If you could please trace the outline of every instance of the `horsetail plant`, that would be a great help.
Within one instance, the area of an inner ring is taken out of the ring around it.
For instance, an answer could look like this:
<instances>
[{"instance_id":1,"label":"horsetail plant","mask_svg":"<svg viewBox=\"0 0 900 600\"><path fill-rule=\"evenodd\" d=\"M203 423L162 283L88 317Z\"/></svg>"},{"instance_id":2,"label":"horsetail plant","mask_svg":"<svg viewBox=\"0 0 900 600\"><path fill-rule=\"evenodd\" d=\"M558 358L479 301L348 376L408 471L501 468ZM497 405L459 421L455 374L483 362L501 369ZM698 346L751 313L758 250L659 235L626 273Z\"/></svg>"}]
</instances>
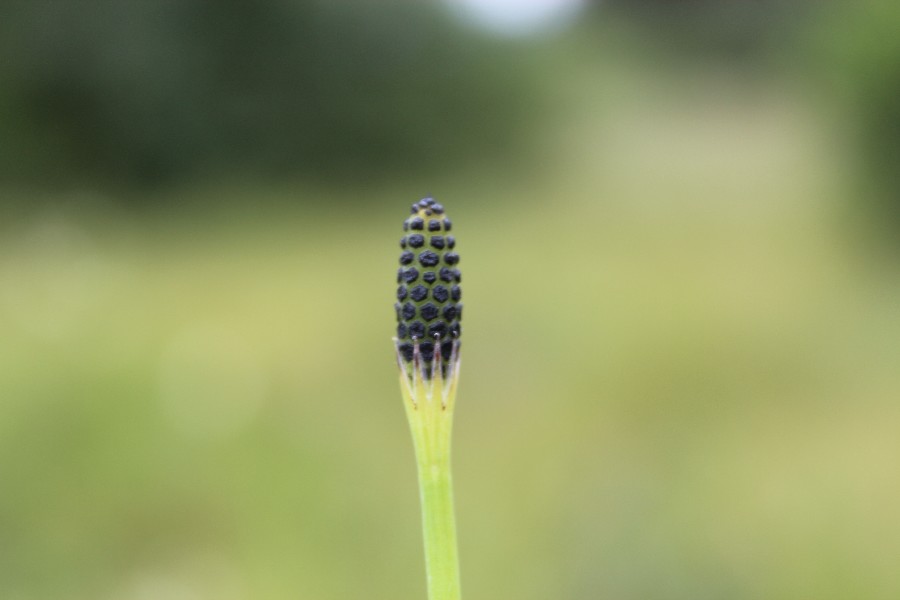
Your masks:
<instances>
[{"instance_id":1,"label":"horsetail plant","mask_svg":"<svg viewBox=\"0 0 900 600\"><path fill-rule=\"evenodd\" d=\"M431 198L425 198L412 205L412 214L403 224L404 236L401 240L400 268L397 274L397 336L394 340L400 374L400 385L415 449L422 514L428 595L430 600L460 600L459 572L450 460L452 423L459 372L459 360L462 309L459 271L456 267L459 257L455 250L455 238L449 234L453 226L443 207Z\"/></svg>"}]
</instances>

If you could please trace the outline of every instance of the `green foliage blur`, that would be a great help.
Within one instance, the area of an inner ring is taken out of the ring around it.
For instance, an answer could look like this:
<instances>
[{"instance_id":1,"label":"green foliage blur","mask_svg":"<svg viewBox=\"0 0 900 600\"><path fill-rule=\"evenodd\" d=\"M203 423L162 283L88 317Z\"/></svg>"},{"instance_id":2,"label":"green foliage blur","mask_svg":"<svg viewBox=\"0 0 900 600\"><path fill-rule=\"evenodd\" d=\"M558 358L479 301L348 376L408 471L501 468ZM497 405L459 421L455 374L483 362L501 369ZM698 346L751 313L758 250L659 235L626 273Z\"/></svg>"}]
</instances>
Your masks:
<instances>
[{"instance_id":1,"label":"green foliage blur","mask_svg":"<svg viewBox=\"0 0 900 600\"><path fill-rule=\"evenodd\" d=\"M738 3L592 3L575 20L527 37L488 33L434 5L412 10L339 3L89 3L6 3L2 11L0 238L0 600L236 600L423 599L425 586L415 469L391 343L398 243L410 202L431 194L444 203L455 225L466 309L453 455L464 594L468 600L798 600L892 600L900 596L900 468L900 275L891 210L892 86L898 50L887 5L832 2L777 20L790 6L764 1L750 20L733 19ZM287 72L315 71L326 88L294 115L304 90L286 83ZM290 31L303 24L329 52L307 55ZM421 56L407 45L423 27L441 41ZM229 27L183 16L201 10L216 11ZM733 45L711 27L724 22L744 37ZM370 115L357 86L360 77L375 94Z\"/></svg>"},{"instance_id":2,"label":"green foliage blur","mask_svg":"<svg viewBox=\"0 0 900 600\"><path fill-rule=\"evenodd\" d=\"M0 107L0 126L5 150L0 157L0 177L22 181L58 180L148 186L231 173L330 179L386 177L412 169L419 171L464 159L472 153L500 153L514 144L529 81L489 38L455 24L434 4L398 0L377 3L232 0L212 3L199 0L136 1L86 0L75 3L14 1L5 7L0 22Z\"/></svg>"},{"instance_id":3,"label":"green foliage blur","mask_svg":"<svg viewBox=\"0 0 900 600\"><path fill-rule=\"evenodd\" d=\"M900 226L900 101L900 36L895 35L900 28L900 5L886 0L865 0L858 3L836 4L819 16L816 27L811 28L810 60L818 64L820 81L826 82L826 90L832 93L851 142L858 151L858 177L864 181L863 187L881 199L880 214L888 215L892 227Z\"/></svg>"}]
</instances>

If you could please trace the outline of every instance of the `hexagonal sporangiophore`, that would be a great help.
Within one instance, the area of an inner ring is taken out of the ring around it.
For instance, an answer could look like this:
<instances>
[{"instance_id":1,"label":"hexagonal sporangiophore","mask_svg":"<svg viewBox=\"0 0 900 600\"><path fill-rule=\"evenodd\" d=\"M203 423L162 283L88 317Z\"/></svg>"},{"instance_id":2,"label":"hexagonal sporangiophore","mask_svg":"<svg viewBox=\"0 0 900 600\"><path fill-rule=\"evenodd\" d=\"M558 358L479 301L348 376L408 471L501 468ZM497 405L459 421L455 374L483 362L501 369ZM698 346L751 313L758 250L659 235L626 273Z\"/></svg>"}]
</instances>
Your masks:
<instances>
[{"instance_id":1,"label":"hexagonal sporangiophore","mask_svg":"<svg viewBox=\"0 0 900 600\"><path fill-rule=\"evenodd\" d=\"M448 234L452 225L442 205L429 198L425 198L411 205L411 215L404 221L402 229L407 233L401 240L400 269L398 276L400 287L397 298L403 302L401 309L397 311L398 333L396 340L398 361L411 378L413 373L421 371L423 378L430 379L438 369L443 379L447 379L458 356L460 328L458 311L456 305L461 296L458 264L461 256L455 251L456 239Z\"/></svg>"}]
</instances>

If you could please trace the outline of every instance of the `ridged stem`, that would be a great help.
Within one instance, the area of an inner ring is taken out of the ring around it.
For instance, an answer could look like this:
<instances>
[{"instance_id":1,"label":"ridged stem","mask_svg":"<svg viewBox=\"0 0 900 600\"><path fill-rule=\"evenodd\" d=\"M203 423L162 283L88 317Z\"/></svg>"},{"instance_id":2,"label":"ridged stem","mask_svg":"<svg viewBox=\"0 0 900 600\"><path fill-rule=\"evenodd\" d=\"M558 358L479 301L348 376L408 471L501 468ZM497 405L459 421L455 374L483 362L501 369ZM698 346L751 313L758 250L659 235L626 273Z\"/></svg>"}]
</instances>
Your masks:
<instances>
[{"instance_id":1,"label":"ridged stem","mask_svg":"<svg viewBox=\"0 0 900 600\"><path fill-rule=\"evenodd\" d=\"M461 600L460 579L453 497L450 453L453 410L453 402L442 404L441 393L436 393L433 399L425 399L425 393L416 393L417 398L424 398L420 403L413 403L408 393L404 392L408 417L413 439L418 469L427 578L428 600ZM416 387L424 392L421 381Z\"/></svg>"}]
</instances>

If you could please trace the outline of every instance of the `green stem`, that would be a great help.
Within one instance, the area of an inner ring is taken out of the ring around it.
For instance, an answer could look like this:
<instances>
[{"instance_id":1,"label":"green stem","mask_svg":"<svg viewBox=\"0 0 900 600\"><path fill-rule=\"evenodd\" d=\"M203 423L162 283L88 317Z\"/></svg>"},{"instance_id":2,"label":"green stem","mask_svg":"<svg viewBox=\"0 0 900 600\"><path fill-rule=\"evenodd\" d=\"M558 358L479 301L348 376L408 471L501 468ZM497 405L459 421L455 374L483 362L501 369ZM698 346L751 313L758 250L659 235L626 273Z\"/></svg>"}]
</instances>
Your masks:
<instances>
[{"instance_id":1,"label":"green stem","mask_svg":"<svg viewBox=\"0 0 900 600\"><path fill-rule=\"evenodd\" d=\"M452 409L444 409L438 401L423 403L409 413L411 427L416 453L420 491L429 600L459 600L461 596L450 459L450 438L452 422Z\"/></svg>"},{"instance_id":2,"label":"green stem","mask_svg":"<svg viewBox=\"0 0 900 600\"><path fill-rule=\"evenodd\" d=\"M437 458L424 464L420 463L419 478L422 509L422 517L429 596L430 600L458 600L460 596L458 557L449 456Z\"/></svg>"}]
</instances>

